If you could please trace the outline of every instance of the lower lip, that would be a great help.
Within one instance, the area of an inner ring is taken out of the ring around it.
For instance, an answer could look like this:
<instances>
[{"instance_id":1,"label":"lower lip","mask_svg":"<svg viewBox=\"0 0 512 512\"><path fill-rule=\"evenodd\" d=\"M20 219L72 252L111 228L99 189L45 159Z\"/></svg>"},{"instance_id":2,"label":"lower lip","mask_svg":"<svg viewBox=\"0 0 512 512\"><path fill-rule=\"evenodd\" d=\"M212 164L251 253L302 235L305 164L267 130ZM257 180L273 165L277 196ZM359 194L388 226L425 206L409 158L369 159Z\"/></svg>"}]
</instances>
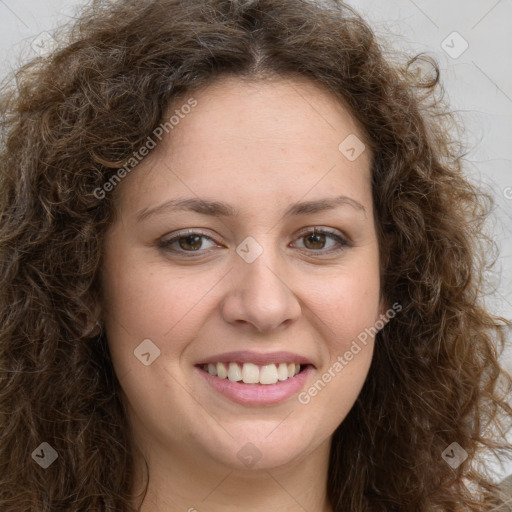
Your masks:
<instances>
[{"instance_id":1,"label":"lower lip","mask_svg":"<svg viewBox=\"0 0 512 512\"><path fill-rule=\"evenodd\" d=\"M211 386L218 392L237 403L248 406L257 406L278 404L288 399L300 391L304 386L305 382L314 369L309 364L305 369L295 376L284 381L269 385L257 384L245 384L238 382L234 382L227 379L221 379L212 375L196 366L195 369L206 381Z\"/></svg>"}]
</instances>

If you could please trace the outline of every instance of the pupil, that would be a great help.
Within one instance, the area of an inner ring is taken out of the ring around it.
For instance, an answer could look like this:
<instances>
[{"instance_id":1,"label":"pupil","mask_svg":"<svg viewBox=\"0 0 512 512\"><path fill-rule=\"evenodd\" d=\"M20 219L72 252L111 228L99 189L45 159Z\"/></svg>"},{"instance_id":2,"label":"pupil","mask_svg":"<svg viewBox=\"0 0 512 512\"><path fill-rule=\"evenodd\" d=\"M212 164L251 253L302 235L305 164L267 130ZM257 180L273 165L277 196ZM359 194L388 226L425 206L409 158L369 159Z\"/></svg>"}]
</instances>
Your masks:
<instances>
[{"instance_id":1,"label":"pupil","mask_svg":"<svg viewBox=\"0 0 512 512\"><path fill-rule=\"evenodd\" d=\"M318 242L321 246L323 244L322 237L323 239L324 235L316 233L314 233L305 238L309 241L312 240L313 245L314 244L318 244ZM314 247L317 248L322 248L320 247Z\"/></svg>"},{"instance_id":2,"label":"pupil","mask_svg":"<svg viewBox=\"0 0 512 512\"><path fill-rule=\"evenodd\" d=\"M187 236L182 238L181 240L185 240L187 245L191 246L194 245L194 241L190 242L191 240L195 240L197 245L198 240L200 242L201 237L197 235L189 235ZM199 242L199 247L193 247L192 246L193 250L195 250L199 249L201 244ZM181 248L186 248L184 247L183 247L183 243Z\"/></svg>"}]
</instances>

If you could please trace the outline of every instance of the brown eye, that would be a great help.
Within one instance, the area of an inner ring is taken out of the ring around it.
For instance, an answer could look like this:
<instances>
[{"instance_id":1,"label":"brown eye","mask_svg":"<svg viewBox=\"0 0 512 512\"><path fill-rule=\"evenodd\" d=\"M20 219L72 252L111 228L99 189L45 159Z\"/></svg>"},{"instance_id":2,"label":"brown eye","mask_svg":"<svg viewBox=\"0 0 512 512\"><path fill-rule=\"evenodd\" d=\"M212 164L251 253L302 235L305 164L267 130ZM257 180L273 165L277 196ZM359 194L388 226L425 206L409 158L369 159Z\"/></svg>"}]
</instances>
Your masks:
<instances>
[{"instance_id":1,"label":"brown eye","mask_svg":"<svg viewBox=\"0 0 512 512\"><path fill-rule=\"evenodd\" d=\"M313 250L323 249L326 242L326 235L321 233L314 232L314 233L308 235L302 238L306 241L305 246L309 249L315 249Z\"/></svg>"},{"instance_id":2,"label":"brown eye","mask_svg":"<svg viewBox=\"0 0 512 512\"><path fill-rule=\"evenodd\" d=\"M187 250L190 248L195 251L201 248L202 242L202 235L189 235L185 237L180 237L177 241L181 249Z\"/></svg>"},{"instance_id":3,"label":"brown eye","mask_svg":"<svg viewBox=\"0 0 512 512\"><path fill-rule=\"evenodd\" d=\"M310 251L324 253L336 252L343 249L349 245L346 240L336 233L328 230L321 230L313 229L312 231L306 232L301 235L298 240L303 240L304 248ZM324 249L329 240L333 240L335 242L330 248ZM337 244L338 248L335 248Z\"/></svg>"},{"instance_id":4,"label":"brown eye","mask_svg":"<svg viewBox=\"0 0 512 512\"><path fill-rule=\"evenodd\" d=\"M205 241L211 241L215 247L215 241L204 233L189 231L184 233L180 233L167 239L160 240L158 247L169 252L191 257L200 256L213 247L204 247ZM302 240L304 245L303 248L309 252L318 253L318 255L328 254L334 252L338 252L349 246L348 242L335 232L327 230L310 229L302 234L297 240ZM331 240L331 246L326 248L329 243Z\"/></svg>"},{"instance_id":5,"label":"brown eye","mask_svg":"<svg viewBox=\"0 0 512 512\"><path fill-rule=\"evenodd\" d=\"M211 238L204 234L199 232L189 232L187 233L182 233L168 239L161 240L158 244L160 248L170 252L181 253L186 253L199 252L203 249L206 250L204 247L204 240L208 240L214 242Z\"/></svg>"}]
</instances>

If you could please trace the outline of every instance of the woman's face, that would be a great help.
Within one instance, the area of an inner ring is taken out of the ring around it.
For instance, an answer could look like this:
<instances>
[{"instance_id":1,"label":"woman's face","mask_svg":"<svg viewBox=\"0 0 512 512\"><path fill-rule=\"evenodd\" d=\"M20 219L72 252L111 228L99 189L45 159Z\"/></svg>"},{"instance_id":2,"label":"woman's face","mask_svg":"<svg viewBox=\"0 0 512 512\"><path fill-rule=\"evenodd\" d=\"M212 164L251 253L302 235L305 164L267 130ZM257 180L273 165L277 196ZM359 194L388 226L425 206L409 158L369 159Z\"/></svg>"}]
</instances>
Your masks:
<instances>
[{"instance_id":1,"label":"woman's face","mask_svg":"<svg viewBox=\"0 0 512 512\"><path fill-rule=\"evenodd\" d=\"M247 84L232 78L224 78L193 97L192 108L173 107L180 113L158 147L118 185L116 201L119 215L107 235L103 273L103 316L114 367L122 387L133 437L149 459L170 457L192 467L270 468L295 464L307 457L325 462L332 434L353 406L366 378L373 351L374 338L365 334L386 310L380 299L378 247L372 209L369 149L364 150L357 125L335 98L311 82L282 80ZM172 206L171 201L185 201L182 208ZM296 363L304 369L293 377ZM229 377L221 379L224 367Z\"/></svg>"}]
</instances>

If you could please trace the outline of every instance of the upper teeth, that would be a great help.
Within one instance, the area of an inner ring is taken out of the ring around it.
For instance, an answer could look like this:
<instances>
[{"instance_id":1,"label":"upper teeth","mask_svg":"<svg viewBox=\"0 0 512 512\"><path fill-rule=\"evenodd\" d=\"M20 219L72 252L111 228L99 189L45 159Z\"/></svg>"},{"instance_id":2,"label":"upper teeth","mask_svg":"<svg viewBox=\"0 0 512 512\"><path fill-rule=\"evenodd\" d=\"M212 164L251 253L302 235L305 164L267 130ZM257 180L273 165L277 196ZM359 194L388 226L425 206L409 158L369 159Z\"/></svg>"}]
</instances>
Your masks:
<instances>
[{"instance_id":1,"label":"upper teeth","mask_svg":"<svg viewBox=\"0 0 512 512\"><path fill-rule=\"evenodd\" d=\"M211 363L203 366L204 370L213 375L223 379L227 378L231 381L241 381L247 384L253 384L257 383L264 384L274 384L280 381L284 381L299 373L300 369L300 364L290 363L268 364L260 367L252 363L245 363L241 366L235 362L231 362L226 364L219 362L215 364Z\"/></svg>"}]
</instances>

